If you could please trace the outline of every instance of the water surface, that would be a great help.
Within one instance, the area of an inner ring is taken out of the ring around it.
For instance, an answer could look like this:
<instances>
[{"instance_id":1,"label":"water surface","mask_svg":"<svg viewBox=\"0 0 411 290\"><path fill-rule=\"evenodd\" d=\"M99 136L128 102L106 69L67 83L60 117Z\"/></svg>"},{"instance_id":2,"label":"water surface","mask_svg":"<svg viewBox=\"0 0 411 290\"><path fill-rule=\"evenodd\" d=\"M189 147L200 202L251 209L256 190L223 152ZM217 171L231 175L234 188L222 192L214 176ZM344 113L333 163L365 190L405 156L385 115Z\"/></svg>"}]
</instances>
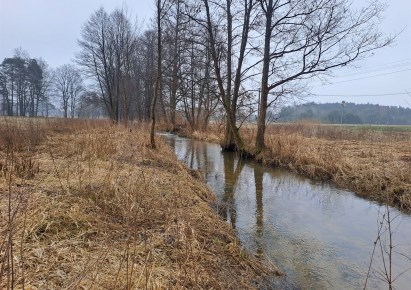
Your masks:
<instances>
[{"instance_id":1,"label":"water surface","mask_svg":"<svg viewBox=\"0 0 411 290\"><path fill-rule=\"evenodd\" d=\"M220 201L218 212L236 231L245 248L256 256L272 260L286 275L287 283L290 288L313 289L363 289L373 247L373 242L377 239L378 223L386 211L386 207L361 198L350 192L338 189L329 184L319 183L281 169L269 168L252 161L239 160L234 153L222 153L218 145L179 137L172 135L164 135L168 143L173 147L178 158L186 163L189 167L200 171L206 182L217 195ZM406 270L394 283L395 289L411 289L411 272L406 269L411 267L411 231L411 217L389 207L391 219L393 218L392 226L394 251L392 261L392 279ZM385 271L379 242L377 248L367 289L388 289L384 276ZM382 238L382 250L389 249L389 236L385 234ZM388 270L388 262L386 258L386 265Z\"/></svg>"}]
</instances>

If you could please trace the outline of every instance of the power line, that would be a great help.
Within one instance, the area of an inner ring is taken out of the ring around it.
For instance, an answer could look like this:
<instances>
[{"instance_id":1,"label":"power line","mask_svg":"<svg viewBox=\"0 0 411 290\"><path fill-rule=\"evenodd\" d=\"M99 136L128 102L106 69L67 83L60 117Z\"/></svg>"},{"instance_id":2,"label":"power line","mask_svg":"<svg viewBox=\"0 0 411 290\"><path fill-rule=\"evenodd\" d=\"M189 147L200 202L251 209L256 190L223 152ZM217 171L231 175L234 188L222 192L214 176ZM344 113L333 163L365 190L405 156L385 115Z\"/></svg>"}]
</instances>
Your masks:
<instances>
[{"instance_id":1,"label":"power line","mask_svg":"<svg viewBox=\"0 0 411 290\"><path fill-rule=\"evenodd\" d=\"M389 75L393 74L407 71L411 71L411 67L410 69L406 69L392 72L381 74L374 75L366 77L359 78L343 81L335 82L327 84L320 85L314 86L317 87L331 85L336 84L350 82L360 80L372 78L382 76Z\"/></svg>"},{"instance_id":2,"label":"power line","mask_svg":"<svg viewBox=\"0 0 411 290\"><path fill-rule=\"evenodd\" d=\"M390 66L398 63L402 63L411 61L411 58L405 58L407 59L396 60L398 61L389 62L377 65L361 67L358 71L369 70L369 69L373 69L381 67Z\"/></svg>"},{"instance_id":3,"label":"power line","mask_svg":"<svg viewBox=\"0 0 411 290\"><path fill-rule=\"evenodd\" d=\"M363 97L380 96L394 96L403 95L407 95L409 94L404 92L402 93L395 93L377 94L352 94L348 95L336 94L329 94L323 95L317 94L313 94L314 96L329 97Z\"/></svg>"},{"instance_id":4,"label":"power line","mask_svg":"<svg viewBox=\"0 0 411 290\"><path fill-rule=\"evenodd\" d=\"M409 62L405 62L398 64L394 64L385 66L378 68L362 70L353 70L353 73L349 74L336 75L336 78L342 78L355 76L360 75L364 75L377 72L384 71L392 69L397 69L405 66L409 68L411 62L407 61Z\"/></svg>"}]
</instances>

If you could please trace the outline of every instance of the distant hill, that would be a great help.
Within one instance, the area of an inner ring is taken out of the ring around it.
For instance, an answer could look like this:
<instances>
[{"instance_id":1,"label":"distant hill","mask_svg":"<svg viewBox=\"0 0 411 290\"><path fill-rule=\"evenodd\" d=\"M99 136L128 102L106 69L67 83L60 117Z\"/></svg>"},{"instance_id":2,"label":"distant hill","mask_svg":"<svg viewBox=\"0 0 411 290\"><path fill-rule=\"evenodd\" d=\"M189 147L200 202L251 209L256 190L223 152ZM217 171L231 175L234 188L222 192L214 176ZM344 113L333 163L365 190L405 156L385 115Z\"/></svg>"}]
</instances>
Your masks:
<instances>
[{"instance_id":1,"label":"distant hill","mask_svg":"<svg viewBox=\"0 0 411 290\"><path fill-rule=\"evenodd\" d=\"M345 103L344 106L340 103L331 103L319 104L311 102L297 106L287 106L282 108L280 112L280 121L285 121L283 122L307 119L314 120L324 123L340 124L341 122L344 124L367 124L390 125L411 125L411 109L409 108L390 106L385 106L370 104L365 104Z\"/></svg>"}]
</instances>

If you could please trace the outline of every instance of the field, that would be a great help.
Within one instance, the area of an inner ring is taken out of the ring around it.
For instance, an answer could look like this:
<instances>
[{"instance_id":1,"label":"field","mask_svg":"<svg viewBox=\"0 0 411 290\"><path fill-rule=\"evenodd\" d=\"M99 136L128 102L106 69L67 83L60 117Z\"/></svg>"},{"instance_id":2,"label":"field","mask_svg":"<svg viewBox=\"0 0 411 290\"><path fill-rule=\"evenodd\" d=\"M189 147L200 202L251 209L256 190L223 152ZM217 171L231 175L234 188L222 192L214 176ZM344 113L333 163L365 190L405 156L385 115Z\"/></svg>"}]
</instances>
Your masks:
<instances>
[{"instance_id":1,"label":"field","mask_svg":"<svg viewBox=\"0 0 411 290\"><path fill-rule=\"evenodd\" d=\"M345 124L341 126L342 125L336 124L333 125L329 124L324 124L320 126L338 128L348 130L372 131L376 131L385 133L394 132L411 132L411 126L405 125L347 125Z\"/></svg>"},{"instance_id":2,"label":"field","mask_svg":"<svg viewBox=\"0 0 411 290\"><path fill-rule=\"evenodd\" d=\"M220 219L208 204L215 201L214 195L204 184L197 173L189 170L178 161L171 150L161 139L157 139L157 149L148 147L147 125L139 124L126 128L103 121L59 120L2 118L0 126L0 289L230 289L255 289L264 278L278 273L273 265L264 265L248 255L241 247L231 227Z\"/></svg>"},{"instance_id":3,"label":"field","mask_svg":"<svg viewBox=\"0 0 411 290\"><path fill-rule=\"evenodd\" d=\"M339 187L353 191L362 197L393 205L407 212L411 211L411 126L352 126L324 125L306 122L307 123L272 124L267 127L265 140L267 148L259 154L255 158L265 164L273 166L280 166L320 181L331 181ZM223 129L214 123L207 132L194 132L192 136L199 139L215 142L221 142ZM255 125L248 124L239 129L246 145L248 143L246 150L253 155L256 132Z\"/></svg>"}]
</instances>

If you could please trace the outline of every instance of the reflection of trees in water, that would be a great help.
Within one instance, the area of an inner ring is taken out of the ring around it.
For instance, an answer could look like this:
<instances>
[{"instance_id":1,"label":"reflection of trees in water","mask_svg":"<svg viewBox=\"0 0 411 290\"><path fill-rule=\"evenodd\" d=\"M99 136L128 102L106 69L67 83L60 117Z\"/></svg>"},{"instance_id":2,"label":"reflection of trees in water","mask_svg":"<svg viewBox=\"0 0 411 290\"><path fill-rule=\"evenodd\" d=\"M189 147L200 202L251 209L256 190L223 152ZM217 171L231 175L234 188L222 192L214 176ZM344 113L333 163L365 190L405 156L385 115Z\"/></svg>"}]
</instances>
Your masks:
<instances>
[{"instance_id":1,"label":"reflection of trees in water","mask_svg":"<svg viewBox=\"0 0 411 290\"><path fill-rule=\"evenodd\" d=\"M256 197L256 255L261 256L264 254L263 249L263 240L262 242L263 237L264 227L263 220L264 216L263 207L263 181L264 169L260 166L254 166L254 178Z\"/></svg>"},{"instance_id":2,"label":"reflection of trees in water","mask_svg":"<svg viewBox=\"0 0 411 290\"><path fill-rule=\"evenodd\" d=\"M235 165L235 159L233 154L227 153L222 153L223 158L224 170L224 192L222 198L222 205L219 210L219 214L226 220L230 222L233 228L237 227L236 226L236 219L235 196L235 188L241 172L244 167L244 163L240 158Z\"/></svg>"},{"instance_id":3,"label":"reflection of trees in water","mask_svg":"<svg viewBox=\"0 0 411 290\"><path fill-rule=\"evenodd\" d=\"M235 155L228 153L221 153L219 150L218 157L214 156L216 159L222 157L223 161L224 179L223 191L218 209L218 213L235 228L236 224L235 192L235 188L242 170L244 166L244 162L241 160L236 161ZM192 169L200 169L204 176L205 180L208 180L208 175L221 174L218 172L213 172L213 161L208 154L208 146L206 143L187 140L175 149L179 154L187 165Z\"/></svg>"},{"instance_id":4,"label":"reflection of trees in water","mask_svg":"<svg viewBox=\"0 0 411 290\"><path fill-rule=\"evenodd\" d=\"M171 138L167 136L165 136L166 143L168 144L173 148L175 148L176 141L175 137L171 137Z\"/></svg>"},{"instance_id":5,"label":"reflection of trees in water","mask_svg":"<svg viewBox=\"0 0 411 290\"><path fill-rule=\"evenodd\" d=\"M303 199L319 205L324 209L334 208L333 209L343 210L344 208L343 204L347 198L351 198L351 194L341 194L342 191L337 189L325 182L319 182L310 180L300 175L291 173L285 170L279 169L270 170L269 168L265 170L270 173L271 178L267 179L266 186L271 188L270 191L274 192L278 195L285 195L293 200L299 200Z\"/></svg>"},{"instance_id":6,"label":"reflection of trees in water","mask_svg":"<svg viewBox=\"0 0 411 290\"><path fill-rule=\"evenodd\" d=\"M346 252L341 256L335 244L334 233L349 238L353 231L352 227L358 214L367 215L365 210L374 208L371 204L359 208L353 203L346 203L352 198L358 200L350 194L346 194L325 183L319 183L281 169L270 169L253 162L244 160L238 161L235 155L222 153L219 147L205 143L187 140L180 141L170 137L170 146L177 146L175 153L194 169L200 169L209 183L217 193L223 203L218 209L219 214L233 225L241 236L245 237L246 247L260 255L266 254L284 270L288 269L288 276L298 284L308 288L330 288L334 286L349 287L355 285L361 287L361 268L359 268L358 257L361 252L356 253L357 258L346 257ZM321 228L320 233L313 235L308 231ZM406 234L398 240L402 242L407 241ZM253 201L248 204L249 196ZM351 247L350 242L344 246ZM352 250L357 248L353 243ZM362 232L367 231L361 227Z\"/></svg>"},{"instance_id":7,"label":"reflection of trees in water","mask_svg":"<svg viewBox=\"0 0 411 290\"><path fill-rule=\"evenodd\" d=\"M210 161L208 157L207 143L201 143L199 147L200 148L198 156L198 162L201 162L200 161L200 151L201 153L202 160L202 164L201 168L199 165L199 170L200 168L204 175L203 177L205 181L206 180L208 179L208 174L210 170L209 166L211 162ZM197 163L199 164L201 163Z\"/></svg>"},{"instance_id":8,"label":"reflection of trees in water","mask_svg":"<svg viewBox=\"0 0 411 290\"><path fill-rule=\"evenodd\" d=\"M184 142L184 146L180 147L182 148L175 149L184 152L183 155L183 159L189 168L196 170L200 168L201 163L200 162L199 147L199 143L191 140Z\"/></svg>"},{"instance_id":9,"label":"reflection of trees in water","mask_svg":"<svg viewBox=\"0 0 411 290\"><path fill-rule=\"evenodd\" d=\"M189 141L191 142L186 142L184 158L185 163L192 169L196 169L196 167L194 167L194 163L195 149L195 145L193 141Z\"/></svg>"},{"instance_id":10,"label":"reflection of trees in water","mask_svg":"<svg viewBox=\"0 0 411 290\"><path fill-rule=\"evenodd\" d=\"M215 153L211 152L212 156L208 155L209 144L190 140L185 140L177 143L175 138L169 138L169 144L174 147L176 152L185 162L191 169L200 169L206 181L210 175L220 175L222 172L214 172L213 161L221 164L219 159L223 158L224 180L222 202L228 202L234 205L234 190L240 174L244 165L253 169L255 172L254 181L256 185L260 183L262 188L263 180L255 180L265 172L271 176L264 181L264 186L268 194L283 195L291 200L295 199L299 200L304 199L316 204L320 204L323 209L335 209L341 211L344 207L340 206L350 195L335 194L335 189L326 183L321 183L309 180L297 174L293 174L287 171L280 169L268 169L254 162L242 161L235 164L235 155L231 154L222 154L217 148ZM223 217L227 218L227 213L231 212L230 207L224 206L220 212ZM257 201L262 203L262 190L260 199L257 195ZM250 183L252 180L250 174L243 178L249 178ZM256 194L260 194L256 187ZM222 213L226 207L226 214ZM257 208L261 205L257 203Z\"/></svg>"},{"instance_id":11,"label":"reflection of trees in water","mask_svg":"<svg viewBox=\"0 0 411 290\"><path fill-rule=\"evenodd\" d=\"M207 180L209 173L212 168L212 164L211 160L209 160L207 148L207 144L202 142L198 142L190 140L185 142L186 146L180 148L176 148L176 151L180 151L180 152L184 150L183 159L186 164L192 169L197 170L202 174L205 180Z\"/></svg>"}]
</instances>

